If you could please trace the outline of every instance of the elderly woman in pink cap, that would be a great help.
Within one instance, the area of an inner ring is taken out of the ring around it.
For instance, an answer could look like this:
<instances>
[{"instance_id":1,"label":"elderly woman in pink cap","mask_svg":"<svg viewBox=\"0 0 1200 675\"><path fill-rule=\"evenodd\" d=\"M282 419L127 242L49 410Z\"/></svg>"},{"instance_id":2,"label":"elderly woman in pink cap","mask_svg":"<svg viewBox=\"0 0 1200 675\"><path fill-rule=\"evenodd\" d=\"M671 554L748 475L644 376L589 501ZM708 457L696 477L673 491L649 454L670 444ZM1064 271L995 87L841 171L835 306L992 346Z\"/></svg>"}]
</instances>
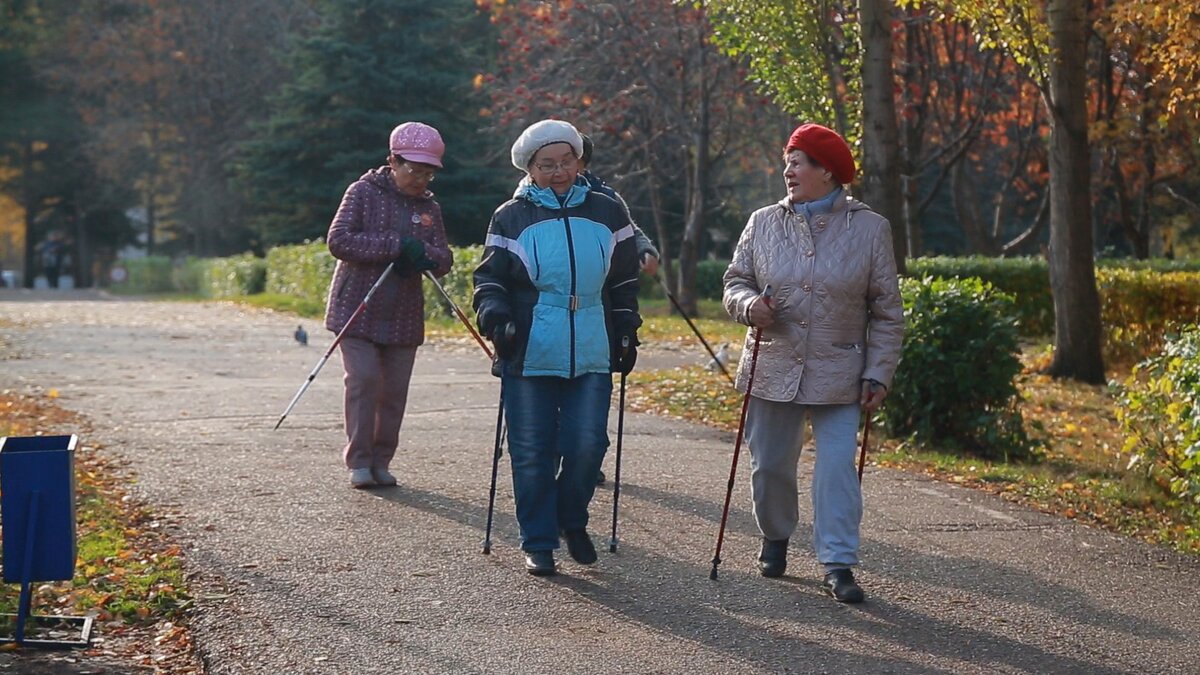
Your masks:
<instances>
[{"instance_id":1,"label":"elderly woman in pink cap","mask_svg":"<svg viewBox=\"0 0 1200 675\"><path fill-rule=\"evenodd\" d=\"M904 323L889 222L845 191L855 177L855 163L845 140L835 132L818 124L803 124L791 134L783 154L786 197L751 214L724 277L724 307L734 319L749 326L737 378L738 390L747 391L756 328L762 331L744 432L751 453L753 510L763 539L758 563L763 576L778 577L784 574L789 541L798 524L797 465L803 443L806 419L811 423L816 449L812 488L814 548L824 575L823 588L839 602L860 603L865 597L852 572L858 561L862 499L854 461L860 411L872 412L882 405L899 359ZM762 292L768 285L774 290L769 299Z\"/></svg>"},{"instance_id":2,"label":"elderly woman in pink cap","mask_svg":"<svg viewBox=\"0 0 1200 675\"><path fill-rule=\"evenodd\" d=\"M440 206L428 188L441 166L445 146L437 129L419 122L405 122L392 130L387 164L369 171L348 187L327 234L328 248L337 261L327 303L325 327L336 333L343 330L369 290L391 262L395 271L378 289L361 315L353 321L340 344L345 374L344 412L347 440L343 454L352 487L391 486L398 482L388 468L396 451L417 347L424 342L424 303L420 274L427 269L439 277L448 273L453 259L445 234Z\"/></svg>"}]
</instances>

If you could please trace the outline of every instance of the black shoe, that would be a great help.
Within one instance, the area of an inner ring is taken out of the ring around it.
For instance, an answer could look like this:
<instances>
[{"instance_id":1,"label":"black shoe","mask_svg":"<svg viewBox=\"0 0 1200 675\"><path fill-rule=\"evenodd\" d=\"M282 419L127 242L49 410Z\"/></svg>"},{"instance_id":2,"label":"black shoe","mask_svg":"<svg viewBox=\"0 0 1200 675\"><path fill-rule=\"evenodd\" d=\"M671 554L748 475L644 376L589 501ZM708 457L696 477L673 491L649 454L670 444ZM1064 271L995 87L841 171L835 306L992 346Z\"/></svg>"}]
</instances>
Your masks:
<instances>
[{"instance_id":1,"label":"black shoe","mask_svg":"<svg viewBox=\"0 0 1200 675\"><path fill-rule=\"evenodd\" d=\"M552 551L527 551L524 553L525 567L528 573L535 576L551 576L557 573Z\"/></svg>"},{"instance_id":2,"label":"black shoe","mask_svg":"<svg viewBox=\"0 0 1200 675\"><path fill-rule=\"evenodd\" d=\"M782 576L786 569L787 561L788 539L778 540L771 540L763 538L759 559L759 566L762 576L774 578Z\"/></svg>"},{"instance_id":3,"label":"black shoe","mask_svg":"<svg viewBox=\"0 0 1200 675\"><path fill-rule=\"evenodd\" d=\"M601 470L598 474L596 485L604 485L606 481L606 474Z\"/></svg>"},{"instance_id":4,"label":"black shoe","mask_svg":"<svg viewBox=\"0 0 1200 675\"><path fill-rule=\"evenodd\" d=\"M566 541L569 554L575 561L583 565L590 565L596 562L597 558L596 550L591 539L586 530L563 531L563 536Z\"/></svg>"},{"instance_id":5,"label":"black shoe","mask_svg":"<svg viewBox=\"0 0 1200 675\"><path fill-rule=\"evenodd\" d=\"M832 570L824 576L823 587L837 602L850 603L862 603L865 597L862 588L856 583L852 571L847 568Z\"/></svg>"}]
</instances>

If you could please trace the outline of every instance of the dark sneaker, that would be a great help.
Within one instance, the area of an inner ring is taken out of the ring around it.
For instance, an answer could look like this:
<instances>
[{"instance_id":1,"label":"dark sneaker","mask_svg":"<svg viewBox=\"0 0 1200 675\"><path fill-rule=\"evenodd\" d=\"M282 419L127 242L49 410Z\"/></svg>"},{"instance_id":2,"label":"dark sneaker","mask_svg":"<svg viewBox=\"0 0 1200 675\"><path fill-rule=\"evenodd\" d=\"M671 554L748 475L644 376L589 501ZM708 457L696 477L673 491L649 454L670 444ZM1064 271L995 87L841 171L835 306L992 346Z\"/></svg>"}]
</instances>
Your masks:
<instances>
[{"instance_id":1,"label":"dark sneaker","mask_svg":"<svg viewBox=\"0 0 1200 675\"><path fill-rule=\"evenodd\" d=\"M586 530L575 530L571 531L563 532L563 536L566 541L569 554L575 561L583 565L590 565L596 562L597 558L596 550L591 539Z\"/></svg>"},{"instance_id":2,"label":"dark sneaker","mask_svg":"<svg viewBox=\"0 0 1200 675\"><path fill-rule=\"evenodd\" d=\"M606 474L601 470L598 474L596 485L604 485L606 481Z\"/></svg>"},{"instance_id":3,"label":"dark sneaker","mask_svg":"<svg viewBox=\"0 0 1200 675\"><path fill-rule=\"evenodd\" d=\"M524 554L525 567L528 573L535 576L551 576L557 573L552 551L526 551Z\"/></svg>"},{"instance_id":4,"label":"dark sneaker","mask_svg":"<svg viewBox=\"0 0 1200 675\"><path fill-rule=\"evenodd\" d=\"M786 569L787 561L788 539L778 540L771 540L763 538L760 555L758 559L761 576L774 578L782 576Z\"/></svg>"},{"instance_id":5,"label":"dark sneaker","mask_svg":"<svg viewBox=\"0 0 1200 675\"><path fill-rule=\"evenodd\" d=\"M823 587L837 602L850 603L860 603L864 601L865 597L862 589L855 580L852 571L847 568L832 570L824 576Z\"/></svg>"}]
</instances>

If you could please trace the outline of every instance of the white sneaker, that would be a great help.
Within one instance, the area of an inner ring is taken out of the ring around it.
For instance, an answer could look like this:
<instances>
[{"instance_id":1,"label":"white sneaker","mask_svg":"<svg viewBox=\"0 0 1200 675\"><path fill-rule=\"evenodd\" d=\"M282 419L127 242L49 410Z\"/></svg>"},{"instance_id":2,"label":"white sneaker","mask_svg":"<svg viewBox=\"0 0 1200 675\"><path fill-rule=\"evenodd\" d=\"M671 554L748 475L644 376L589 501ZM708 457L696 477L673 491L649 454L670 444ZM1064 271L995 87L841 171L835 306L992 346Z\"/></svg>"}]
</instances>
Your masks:
<instances>
[{"instance_id":1,"label":"white sneaker","mask_svg":"<svg viewBox=\"0 0 1200 675\"><path fill-rule=\"evenodd\" d=\"M350 484L352 488L360 489L377 485L373 476L371 468L350 469Z\"/></svg>"},{"instance_id":2,"label":"white sneaker","mask_svg":"<svg viewBox=\"0 0 1200 675\"><path fill-rule=\"evenodd\" d=\"M393 486L397 485L397 478L385 468L372 468L371 472L375 482L381 486Z\"/></svg>"}]
</instances>

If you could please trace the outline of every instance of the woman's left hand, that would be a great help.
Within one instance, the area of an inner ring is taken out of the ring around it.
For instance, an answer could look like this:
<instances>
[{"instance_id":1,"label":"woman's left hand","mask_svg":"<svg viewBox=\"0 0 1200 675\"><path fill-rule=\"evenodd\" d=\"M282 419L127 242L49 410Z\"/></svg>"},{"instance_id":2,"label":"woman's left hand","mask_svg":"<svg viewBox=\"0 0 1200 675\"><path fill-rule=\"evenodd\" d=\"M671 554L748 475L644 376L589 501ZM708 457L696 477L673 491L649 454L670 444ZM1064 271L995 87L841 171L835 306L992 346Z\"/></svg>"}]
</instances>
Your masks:
<instances>
[{"instance_id":1,"label":"woman's left hand","mask_svg":"<svg viewBox=\"0 0 1200 675\"><path fill-rule=\"evenodd\" d=\"M860 399L860 405L867 413L873 413L881 407L888 393L887 389L883 384L870 380L862 380L862 393Z\"/></svg>"}]
</instances>

